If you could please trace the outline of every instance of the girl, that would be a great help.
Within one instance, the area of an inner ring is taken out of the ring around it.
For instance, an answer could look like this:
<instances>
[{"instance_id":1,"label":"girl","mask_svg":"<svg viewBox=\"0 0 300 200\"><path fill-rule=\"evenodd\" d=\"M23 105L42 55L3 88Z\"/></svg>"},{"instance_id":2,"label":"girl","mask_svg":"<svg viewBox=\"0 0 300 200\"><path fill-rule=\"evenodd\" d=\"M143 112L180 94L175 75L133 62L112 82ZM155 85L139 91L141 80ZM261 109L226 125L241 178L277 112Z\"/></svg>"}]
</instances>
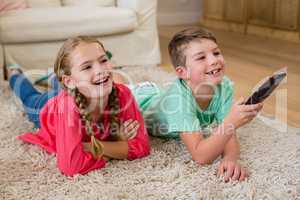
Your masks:
<instances>
[{"instance_id":1,"label":"girl","mask_svg":"<svg viewBox=\"0 0 300 200\"><path fill-rule=\"evenodd\" d=\"M25 134L19 137L20 140L38 145L50 153L55 153L57 158L57 165L61 172L66 175L71 176L75 174L84 174L92 170L104 167L107 160L111 158L120 159L127 159L131 160L149 155L150 150L148 136L145 128L143 119L139 111L136 103L129 89L124 85L114 83L112 79L112 65L105 52L103 45L98 41L89 37L75 37L67 40L63 45L58 54L55 64L54 70L57 77L61 84L63 89L58 93L58 89L42 94L35 90L31 84L17 68L11 66L9 77L10 86L21 100L30 119L36 126L40 128L36 134L30 133ZM38 113L39 120L35 119ZM54 88L59 88L54 83Z\"/></svg>"}]
</instances>

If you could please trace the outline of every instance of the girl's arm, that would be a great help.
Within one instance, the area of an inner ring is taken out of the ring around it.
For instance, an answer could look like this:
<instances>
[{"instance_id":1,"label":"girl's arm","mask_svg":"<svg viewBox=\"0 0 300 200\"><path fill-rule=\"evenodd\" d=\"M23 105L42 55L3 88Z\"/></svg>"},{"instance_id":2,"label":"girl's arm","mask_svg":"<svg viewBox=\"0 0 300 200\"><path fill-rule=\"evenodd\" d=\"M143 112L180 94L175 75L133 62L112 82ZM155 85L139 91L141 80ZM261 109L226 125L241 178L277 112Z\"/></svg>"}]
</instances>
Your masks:
<instances>
[{"instance_id":1,"label":"girl's arm","mask_svg":"<svg viewBox=\"0 0 300 200\"><path fill-rule=\"evenodd\" d=\"M107 157L117 159L126 159L128 154L128 145L127 141L101 141L102 146L103 144L104 156Z\"/></svg>"},{"instance_id":2,"label":"girl's arm","mask_svg":"<svg viewBox=\"0 0 300 200\"><path fill-rule=\"evenodd\" d=\"M139 110L136 102L132 94L128 88L122 85L119 86L121 92L120 97L121 106L123 110L124 111L120 113L120 117L121 117L126 121L130 119L134 120L132 121L137 121L139 125L136 136L132 139L127 140L128 148L127 159L131 160L149 155L150 153L150 147L148 135L145 125L144 120Z\"/></svg>"},{"instance_id":3,"label":"girl's arm","mask_svg":"<svg viewBox=\"0 0 300 200\"><path fill-rule=\"evenodd\" d=\"M150 153L150 148L148 136L141 113L139 111L136 103L128 88L125 88L125 86L119 85L120 92L119 99L120 97L121 111L119 117L125 121L133 121L138 123L138 126L132 126L132 127L137 127L137 130L134 128L132 130L137 132L134 138L126 140L120 141L97 141L101 144L104 153L104 157L116 159L126 159L132 160L138 158L144 157ZM87 151L90 152L91 147L91 143L84 143Z\"/></svg>"},{"instance_id":4,"label":"girl's arm","mask_svg":"<svg viewBox=\"0 0 300 200\"><path fill-rule=\"evenodd\" d=\"M127 141L101 141L96 139L98 143L100 143L103 153L103 159L108 160L109 158L116 159L127 159L128 147ZM84 150L87 152L91 152L92 154L92 146L90 142L84 142L83 144L84 146Z\"/></svg>"}]
</instances>

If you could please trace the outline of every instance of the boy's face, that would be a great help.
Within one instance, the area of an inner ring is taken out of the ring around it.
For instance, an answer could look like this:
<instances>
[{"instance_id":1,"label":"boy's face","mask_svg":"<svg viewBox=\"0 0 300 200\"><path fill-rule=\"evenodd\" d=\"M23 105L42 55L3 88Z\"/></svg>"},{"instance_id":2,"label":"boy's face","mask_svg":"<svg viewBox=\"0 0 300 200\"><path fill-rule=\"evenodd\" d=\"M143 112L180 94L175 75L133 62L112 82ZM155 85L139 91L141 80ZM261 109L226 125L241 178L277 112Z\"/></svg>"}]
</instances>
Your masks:
<instances>
[{"instance_id":1,"label":"boy's face","mask_svg":"<svg viewBox=\"0 0 300 200\"><path fill-rule=\"evenodd\" d=\"M194 90L198 89L202 87L201 85L213 84L214 85L219 84L222 80L224 74L225 66L225 62L222 54L217 44L213 41L209 39L201 38L203 39L198 39L194 41L190 42L184 51L186 58L186 66L177 67L176 70L179 77L186 81L189 86Z\"/></svg>"}]
</instances>

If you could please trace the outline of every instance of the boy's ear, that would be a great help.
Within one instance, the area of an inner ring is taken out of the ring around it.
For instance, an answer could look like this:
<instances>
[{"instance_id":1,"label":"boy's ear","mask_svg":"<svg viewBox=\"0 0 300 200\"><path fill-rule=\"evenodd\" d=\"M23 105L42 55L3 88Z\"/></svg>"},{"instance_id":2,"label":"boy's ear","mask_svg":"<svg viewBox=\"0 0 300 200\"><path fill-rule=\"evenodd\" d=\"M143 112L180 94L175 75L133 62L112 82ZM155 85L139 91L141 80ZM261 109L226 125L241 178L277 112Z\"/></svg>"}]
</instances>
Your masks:
<instances>
[{"instance_id":1,"label":"boy's ear","mask_svg":"<svg viewBox=\"0 0 300 200\"><path fill-rule=\"evenodd\" d=\"M75 82L71 77L71 76L66 75L62 75L62 83L69 89L74 89L76 87Z\"/></svg>"},{"instance_id":2,"label":"boy's ear","mask_svg":"<svg viewBox=\"0 0 300 200\"><path fill-rule=\"evenodd\" d=\"M176 73L178 77L184 80L187 80L189 76L188 77L188 72L186 67L180 66L179 66L175 68Z\"/></svg>"}]
</instances>

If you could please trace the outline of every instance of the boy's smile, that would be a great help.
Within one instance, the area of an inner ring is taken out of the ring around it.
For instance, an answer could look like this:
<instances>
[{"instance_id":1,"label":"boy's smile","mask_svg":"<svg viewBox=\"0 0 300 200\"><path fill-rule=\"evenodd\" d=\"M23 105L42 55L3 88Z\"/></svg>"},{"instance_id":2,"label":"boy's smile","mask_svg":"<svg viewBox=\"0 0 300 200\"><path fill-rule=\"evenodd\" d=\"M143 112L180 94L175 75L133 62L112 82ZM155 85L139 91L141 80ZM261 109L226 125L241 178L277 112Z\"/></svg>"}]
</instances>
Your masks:
<instances>
[{"instance_id":1,"label":"boy's smile","mask_svg":"<svg viewBox=\"0 0 300 200\"><path fill-rule=\"evenodd\" d=\"M215 68L217 69L213 69L208 72L205 73L208 75L213 76L217 76L220 74L218 73L222 71L222 68Z\"/></svg>"}]
</instances>

